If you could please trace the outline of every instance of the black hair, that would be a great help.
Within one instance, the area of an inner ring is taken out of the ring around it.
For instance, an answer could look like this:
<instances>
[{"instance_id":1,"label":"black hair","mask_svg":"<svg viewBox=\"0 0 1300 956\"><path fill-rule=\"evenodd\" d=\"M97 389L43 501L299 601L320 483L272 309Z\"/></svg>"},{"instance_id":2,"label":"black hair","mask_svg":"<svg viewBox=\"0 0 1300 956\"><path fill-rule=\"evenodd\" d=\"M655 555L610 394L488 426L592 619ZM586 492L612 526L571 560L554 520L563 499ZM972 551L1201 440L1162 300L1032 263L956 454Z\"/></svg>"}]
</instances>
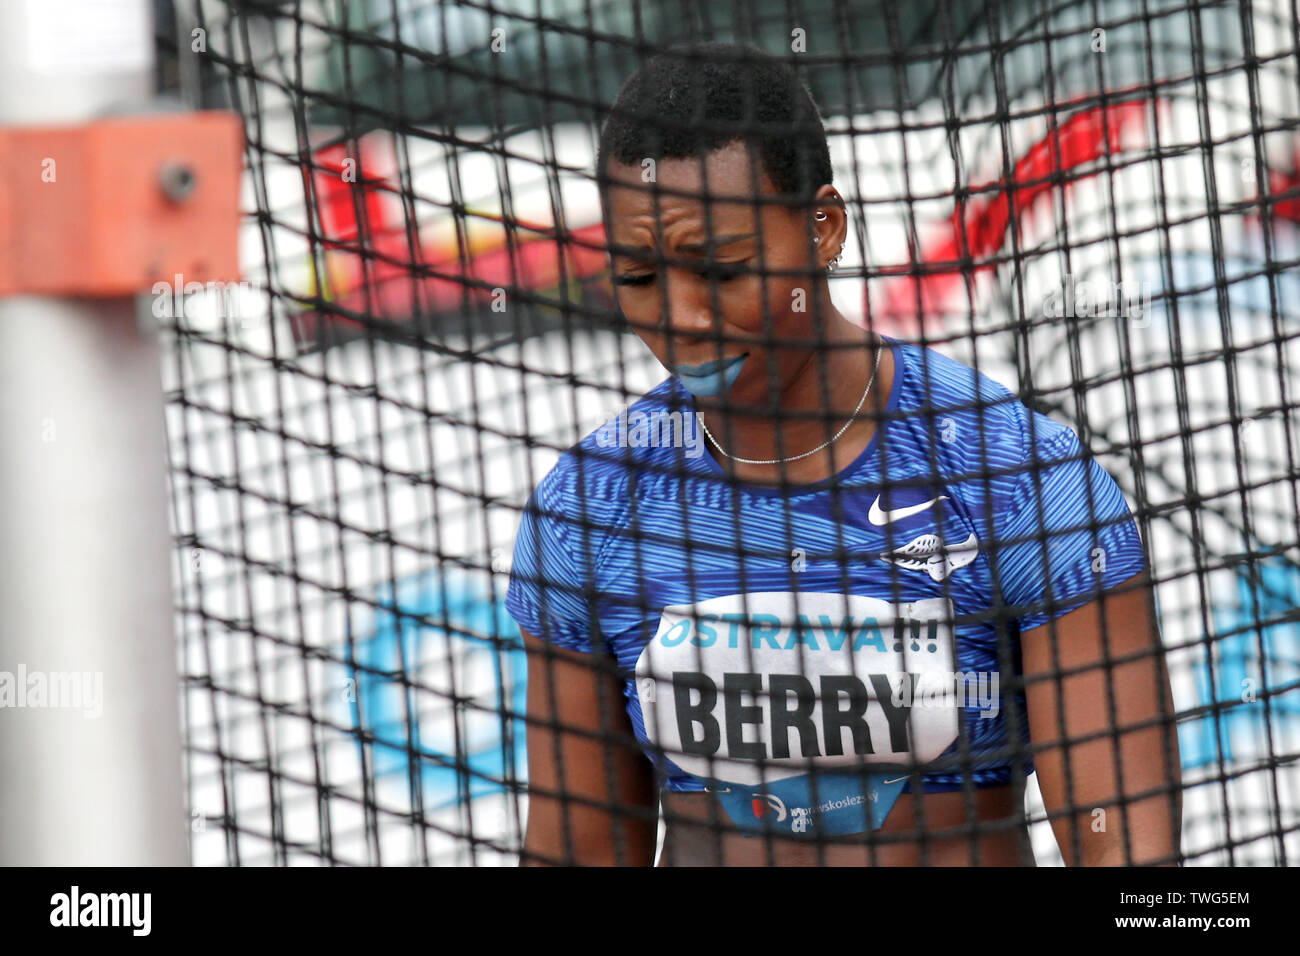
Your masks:
<instances>
[{"instance_id":1,"label":"black hair","mask_svg":"<svg viewBox=\"0 0 1300 956\"><path fill-rule=\"evenodd\" d=\"M648 61L624 83L601 128L596 159L596 179L602 190L608 182L606 166L610 159L638 167L644 159L681 158L703 155L738 141L749 143L777 192L809 202L819 186L830 183L833 176L825 128L811 93L788 62L747 44L706 42L669 47Z\"/></svg>"}]
</instances>

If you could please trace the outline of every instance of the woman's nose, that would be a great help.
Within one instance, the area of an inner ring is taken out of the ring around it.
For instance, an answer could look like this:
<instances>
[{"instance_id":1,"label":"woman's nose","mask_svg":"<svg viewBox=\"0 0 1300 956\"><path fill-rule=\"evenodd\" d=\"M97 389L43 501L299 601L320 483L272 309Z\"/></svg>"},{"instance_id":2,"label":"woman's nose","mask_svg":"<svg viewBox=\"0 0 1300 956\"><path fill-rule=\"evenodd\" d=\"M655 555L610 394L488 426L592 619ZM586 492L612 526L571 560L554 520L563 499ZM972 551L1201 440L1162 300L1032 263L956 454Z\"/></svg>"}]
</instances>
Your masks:
<instances>
[{"instance_id":1,"label":"woman's nose","mask_svg":"<svg viewBox=\"0 0 1300 956\"><path fill-rule=\"evenodd\" d=\"M717 326L708 283L696 275L679 270L670 270L667 285L667 301L662 305L667 313L669 328L678 334L708 334L713 332Z\"/></svg>"}]
</instances>

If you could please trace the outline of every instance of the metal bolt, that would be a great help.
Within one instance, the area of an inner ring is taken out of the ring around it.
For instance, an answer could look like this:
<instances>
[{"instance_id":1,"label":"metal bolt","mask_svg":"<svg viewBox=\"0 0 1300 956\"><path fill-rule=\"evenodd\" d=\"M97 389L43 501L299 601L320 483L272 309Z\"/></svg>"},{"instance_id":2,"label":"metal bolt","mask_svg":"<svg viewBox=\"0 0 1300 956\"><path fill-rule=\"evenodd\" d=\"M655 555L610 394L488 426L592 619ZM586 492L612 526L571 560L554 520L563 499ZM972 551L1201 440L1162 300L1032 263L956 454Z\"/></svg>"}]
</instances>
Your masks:
<instances>
[{"instance_id":1,"label":"metal bolt","mask_svg":"<svg viewBox=\"0 0 1300 956\"><path fill-rule=\"evenodd\" d=\"M165 196L171 201L178 204L186 202L195 189L197 182L197 178L193 170L187 164L172 162L168 162L161 167L158 174L159 184Z\"/></svg>"}]
</instances>

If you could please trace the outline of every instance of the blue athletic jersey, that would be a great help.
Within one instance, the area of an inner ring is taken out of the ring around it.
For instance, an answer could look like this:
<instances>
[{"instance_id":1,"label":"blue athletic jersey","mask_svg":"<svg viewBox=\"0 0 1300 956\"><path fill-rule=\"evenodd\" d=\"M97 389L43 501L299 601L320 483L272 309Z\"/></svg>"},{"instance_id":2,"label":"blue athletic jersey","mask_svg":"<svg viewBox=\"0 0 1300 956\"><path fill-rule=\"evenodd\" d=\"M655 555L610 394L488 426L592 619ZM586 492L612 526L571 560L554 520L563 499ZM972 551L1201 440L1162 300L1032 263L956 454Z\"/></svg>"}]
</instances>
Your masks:
<instances>
[{"instance_id":1,"label":"blue athletic jersey","mask_svg":"<svg viewBox=\"0 0 1300 956\"><path fill-rule=\"evenodd\" d=\"M774 815L801 833L808 814L853 807L859 822L841 824L840 833L862 829L862 776L898 788L918 766L925 791L957 790L967 776L976 787L1006 784L1018 754L1023 772L1033 772L1022 695L1003 686L1020 669L1019 634L1084 604L1145 568L1136 524L1115 481L1085 454L1074 431L1026 407L1007 388L935 351L888 338L896 363L887 416L862 454L832 480L785 489L731 482L711 455L686 439L694 399L673 376L563 455L528 500L517 538L506 607L523 629L562 648L608 653L626 674L626 709L637 737L671 792L709 790L752 798L755 818Z\"/></svg>"}]
</instances>

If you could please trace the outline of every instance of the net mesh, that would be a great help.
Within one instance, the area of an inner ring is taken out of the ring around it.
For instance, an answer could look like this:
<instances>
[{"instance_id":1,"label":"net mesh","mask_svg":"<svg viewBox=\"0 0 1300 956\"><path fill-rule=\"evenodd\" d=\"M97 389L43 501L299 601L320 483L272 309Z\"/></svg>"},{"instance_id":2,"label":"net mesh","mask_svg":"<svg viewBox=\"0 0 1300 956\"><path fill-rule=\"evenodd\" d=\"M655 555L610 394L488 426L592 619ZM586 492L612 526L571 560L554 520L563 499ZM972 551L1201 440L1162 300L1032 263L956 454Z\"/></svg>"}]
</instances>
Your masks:
<instances>
[{"instance_id":1,"label":"net mesh","mask_svg":"<svg viewBox=\"0 0 1300 956\"><path fill-rule=\"evenodd\" d=\"M599 125L624 80L653 54L684 40L746 41L792 64L820 107L850 228L830 292L846 317L974 367L1076 434L1125 493L1149 556L1181 752L1182 856L1186 865L1287 865L1300 854L1300 608L1297 239L1300 235L1300 21L1293 3L1168 1L867 3L748 0L728 8L681 2L599 3L592 0L200 2L175 21L159 18L164 83L187 81L204 106L236 108L247 124L242 285L182 291L161 308L193 851L196 864L513 864L525 845L527 656L504 600L524 504L564 452L665 378L664 369L618 316L593 165ZM1061 861L1034 783L1023 796L1036 860Z\"/></svg>"}]
</instances>

